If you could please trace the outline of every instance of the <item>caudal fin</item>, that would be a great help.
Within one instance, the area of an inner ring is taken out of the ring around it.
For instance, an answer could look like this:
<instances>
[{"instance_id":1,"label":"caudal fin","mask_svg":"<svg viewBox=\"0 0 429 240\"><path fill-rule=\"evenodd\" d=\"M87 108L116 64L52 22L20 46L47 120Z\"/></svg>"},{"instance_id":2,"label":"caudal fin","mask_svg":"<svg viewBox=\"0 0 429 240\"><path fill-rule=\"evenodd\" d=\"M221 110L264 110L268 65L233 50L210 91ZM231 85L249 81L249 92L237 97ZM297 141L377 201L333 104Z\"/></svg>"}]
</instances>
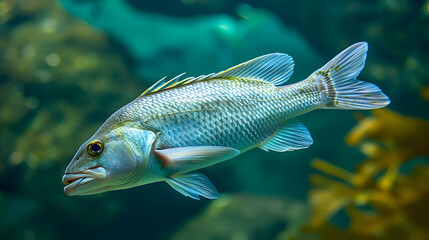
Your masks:
<instances>
[{"instance_id":1,"label":"caudal fin","mask_svg":"<svg viewBox=\"0 0 429 240\"><path fill-rule=\"evenodd\" d=\"M317 80L324 96L324 108L347 109L373 109L385 107L390 103L389 99L376 85L355 79L363 68L365 63L368 46L366 42L361 42L353 45L344 50L324 66L313 73L310 77Z\"/></svg>"}]
</instances>

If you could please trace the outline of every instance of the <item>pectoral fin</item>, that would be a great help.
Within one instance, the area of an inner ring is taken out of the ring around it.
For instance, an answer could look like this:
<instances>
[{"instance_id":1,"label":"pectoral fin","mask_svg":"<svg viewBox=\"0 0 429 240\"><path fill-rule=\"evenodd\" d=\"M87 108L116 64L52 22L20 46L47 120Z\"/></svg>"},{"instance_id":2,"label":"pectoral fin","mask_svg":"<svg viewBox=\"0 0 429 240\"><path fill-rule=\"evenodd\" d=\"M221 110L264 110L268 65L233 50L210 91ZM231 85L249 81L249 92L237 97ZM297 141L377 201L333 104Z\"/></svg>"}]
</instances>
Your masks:
<instances>
[{"instance_id":1,"label":"pectoral fin","mask_svg":"<svg viewBox=\"0 0 429 240\"><path fill-rule=\"evenodd\" d=\"M306 148L310 146L314 142L307 128L300 122L296 120L291 120L287 125L266 141L259 147L266 151L270 150L280 152L291 151Z\"/></svg>"},{"instance_id":2,"label":"pectoral fin","mask_svg":"<svg viewBox=\"0 0 429 240\"><path fill-rule=\"evenodd\" d=\"M219 194L215 187L205 175L197 172L193 172L191 173L175 174L167 178L166 182L174 189L184 195L192 198L198 200L200 199L199 196L202 196L209 199L214 199L219 197Z\"/></svg>"},{"instance_id":3,"label":"pectoral fin","mask_svg":"<svg viewBox=\"0 0 429 240\"><path fill-rule=\"evenodd\" d=\"M194 146L190 147L170 148L169 149L157 150L154 151L160 160L162 165L166 171L172 173L187 172L202 168L227 160L236 156L240 153L240 151L232 148L227 147L215 146Z\"/></svg>"}]
</instances>

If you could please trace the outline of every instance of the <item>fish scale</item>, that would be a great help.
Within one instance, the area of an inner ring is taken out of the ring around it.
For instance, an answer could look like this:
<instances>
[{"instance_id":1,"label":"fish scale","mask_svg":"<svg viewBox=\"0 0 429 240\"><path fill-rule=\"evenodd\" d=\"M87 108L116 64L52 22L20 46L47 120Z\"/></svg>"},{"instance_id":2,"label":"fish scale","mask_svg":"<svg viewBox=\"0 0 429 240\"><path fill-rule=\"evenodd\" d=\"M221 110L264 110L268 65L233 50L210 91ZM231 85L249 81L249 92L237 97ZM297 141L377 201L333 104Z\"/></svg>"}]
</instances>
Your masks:
<instances>
[{"instance_id":1,"label":"fish scale","mask_svg":"<svg viewBox=\"0 0 429 240\"><path fill-rule=\"evenodd\" d=\"M129 117L140 119L144 125L159 131L160 135L155 145L156 149L193 146L225 146L241 150L247 149L261 143L278 131L288 119L317 107L319 96L317 91L311 91L307 89L315 89L314 82L309 80L285 87L277 87L269 83L258 80L236 79L215 79L205 82L198 82L137 99L118 114L131 113ZM139 110L141 106L145 106L143 111ZM198 101L203 98L206 101Z\"/></svg>"},{"instance_id":2,"label":"fish scale","mask_svg":"<svg viewBox=\"0 0 429 240\"><path fill-rule=\"evenodd\" d=\"M219 197L215 187L205 175L195 171L230 159L250 149L258 147L266 151L284 152L307 148L312 144L313 140L307 128L303 124L292 118L317 108L354 109L372 109L384 107L390 102L388 98L377 86L355 79L363 68L366 57L367 43L358 43L349 47L304 80L294 84L283 86L292 75L294 63L292 58L286 54L277 53L265 55L243 63L219 73L181 79L182 74L170 80L162 79L157 82L136 99L112 114L93 136L81 146L66 170L62 181L67 185L64 190L68 195L85 195L138 186L155 182L164 181L177 191L186 196L197 199L201 196L211 199Z\"/></svg>"}]
</instances>

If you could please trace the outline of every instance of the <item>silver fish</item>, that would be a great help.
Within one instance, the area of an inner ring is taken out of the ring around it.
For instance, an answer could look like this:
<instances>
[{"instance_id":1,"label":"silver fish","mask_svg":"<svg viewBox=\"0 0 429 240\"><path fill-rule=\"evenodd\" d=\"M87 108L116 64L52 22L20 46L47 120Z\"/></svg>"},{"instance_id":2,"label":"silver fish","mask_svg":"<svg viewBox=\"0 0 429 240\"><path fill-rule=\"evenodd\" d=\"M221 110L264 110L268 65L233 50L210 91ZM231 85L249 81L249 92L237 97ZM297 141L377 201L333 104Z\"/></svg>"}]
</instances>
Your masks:
<instances>
[{"instance_id":1,"label":"silver fish","mask_svg":"<svg viewBox=\"0 0 429 240\"><path fill-rule=\"evenodd\" d=\"M64 191L69 195L86 195L121 189L125 189L150 183L164 181L183 195L196 199L200 196L211 199L217 198L219 193L207 177L196 170L227 160L256 147L269 151L285 152L309 147L313 141L309 132L303 124L292 118L315 109L372 109L384 107L390 103L389 99L376 85L355 79L365 65L367 43L361 42L349 47L304 80L294 84L282 86L292 75L294 64L293 60L288 54L276 53L262 56L215 74L188 78L180 80L181 75L168 81L161 79L136 99L123 107L110 116L92 137L81 146L67 168L63 180L65 186Z\"/></svg>"}]
</instances>

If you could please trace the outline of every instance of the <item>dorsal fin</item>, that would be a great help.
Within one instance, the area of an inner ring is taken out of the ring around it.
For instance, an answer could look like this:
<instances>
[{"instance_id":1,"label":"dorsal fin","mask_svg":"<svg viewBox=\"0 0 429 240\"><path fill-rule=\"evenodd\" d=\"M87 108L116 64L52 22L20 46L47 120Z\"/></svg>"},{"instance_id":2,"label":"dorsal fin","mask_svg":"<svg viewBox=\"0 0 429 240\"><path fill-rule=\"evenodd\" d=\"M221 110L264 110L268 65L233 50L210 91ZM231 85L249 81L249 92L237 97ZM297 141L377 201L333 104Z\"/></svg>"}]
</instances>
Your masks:
<instances>
[{"instance_id":1,"label":"dorsal fin","mask_svg":"<svg viewBox=\"0 0 429 240\"><path fill-rule=\"evenodd\" d=\"M274 53L258 57L223 71L216 74L203 75L198 77L189 77L182 80L179 80L185 73L179 75L170 80L166 81L166 77L161 79L140 95L140 97L159 91L206 80L228 78L237 78L262 81L265 81L277 86L283 84L288 81L293 72L294 64L293 58L286 54L280 53Z\"/></svg>"},{"instance_id":2,"label":"dorsal fin","mask_svg":"<svg viewBox=\"0 0 429 240\"><path fill-rule=\"evenodd\" d=\"M230 77L264 81L271 83L274 85L281 85L288 81L293 72L294 64L293 58L287 54L281 53L273 53L258 57L248 61L235 66L224 71L217 73L209 78L230 78Z\"/></svg>"},{"instance_id":3,"label":"dorsal fin","mask_svg":"<svg viewBox=\"0 0 429 240\"><path fill-rule=\"evenodd\" d=\"M163 78L150 87L139 96L141 97L145 95L167 89L173 88L179 86L188 84L206 79L215 74L213 73L208 75L204 75L197 77L190 77L180 80L180 77L184 75L186 73L182 73L175 77L170 80L166 81L166 77Z\"/></svg>"}]
</instances>

